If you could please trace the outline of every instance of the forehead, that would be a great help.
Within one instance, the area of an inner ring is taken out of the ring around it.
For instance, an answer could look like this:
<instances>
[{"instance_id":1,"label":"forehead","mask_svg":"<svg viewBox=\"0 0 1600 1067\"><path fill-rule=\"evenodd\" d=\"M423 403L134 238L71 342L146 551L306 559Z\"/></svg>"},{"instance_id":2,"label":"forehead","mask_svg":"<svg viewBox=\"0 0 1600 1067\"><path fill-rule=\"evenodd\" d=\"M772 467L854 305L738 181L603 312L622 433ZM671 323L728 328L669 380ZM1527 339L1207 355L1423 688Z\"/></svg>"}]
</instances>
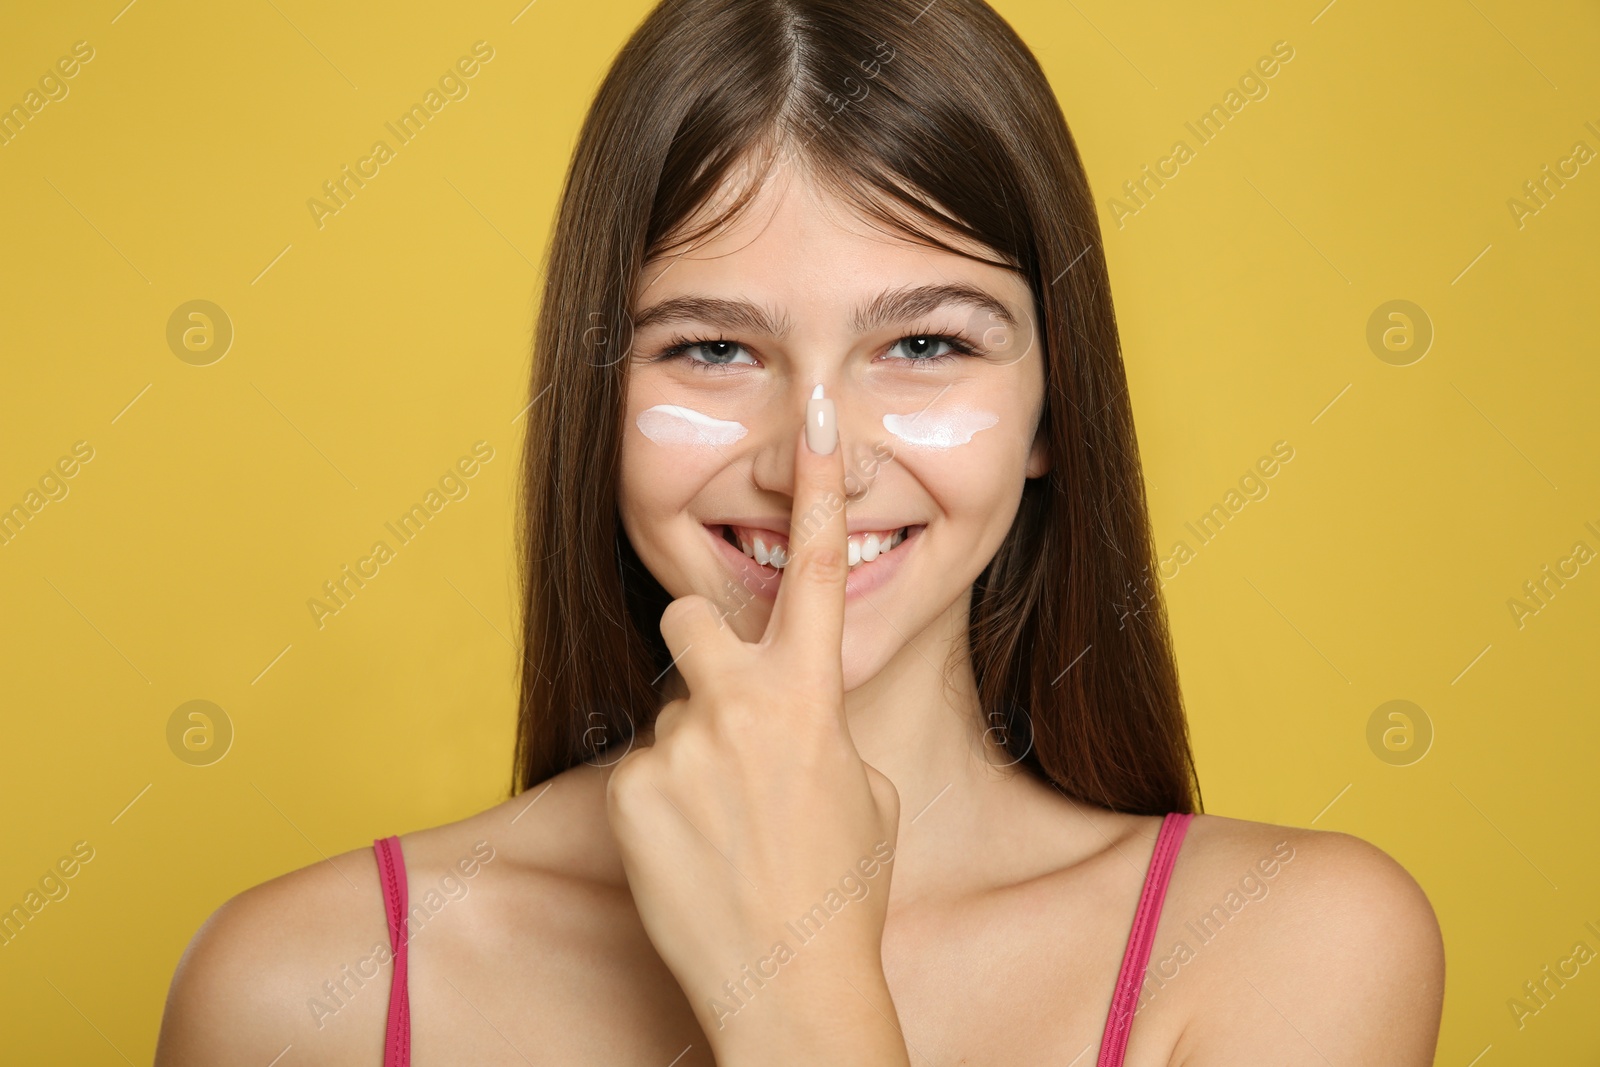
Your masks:
<instances>
[{"instance_id":1,"label":"forehead","mask_svg":"<svg viewBox=\"0 0 1600 1067\"><path fill-rule=\"evenodd\" d=\"M896 288L961 283L986 290L1024 316L1031 308L1028 285L1019 273L939 248L892 229L837 196L799 167L779 165L773 167L749 204L712 231L689 242L670 244L646 263L634 288L634 311L666 299L689 294L753 296L779 308L822 312L841 300L854 304L861 296ZM690 233L729 208L743 183L734 175L679 230ZM941 231L938 238L973 255L999 261L1000 254L950 231Z\"/></svg>"}]
</instances>

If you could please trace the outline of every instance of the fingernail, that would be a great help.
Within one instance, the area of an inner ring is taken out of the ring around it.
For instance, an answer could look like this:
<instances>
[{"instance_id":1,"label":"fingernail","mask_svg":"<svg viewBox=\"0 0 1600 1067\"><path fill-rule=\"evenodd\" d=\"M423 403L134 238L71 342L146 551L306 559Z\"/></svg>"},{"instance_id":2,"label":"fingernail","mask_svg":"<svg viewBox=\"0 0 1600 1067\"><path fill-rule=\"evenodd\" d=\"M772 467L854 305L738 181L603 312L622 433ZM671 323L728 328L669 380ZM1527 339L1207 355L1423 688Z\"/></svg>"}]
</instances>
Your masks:
<instances>
[{"instance_id":1,"label":"fingernail","mask_svg":"<svg viewBox=\"0 0 1600 1067\"><path fill-rule=\"evenodd\" d=\"M815 387L806 409L806 442L811 451L818 454L831 454L836 447L838 436L834 400L823 397L823 386L819 383Z\"/></svg>"}]
</instances>

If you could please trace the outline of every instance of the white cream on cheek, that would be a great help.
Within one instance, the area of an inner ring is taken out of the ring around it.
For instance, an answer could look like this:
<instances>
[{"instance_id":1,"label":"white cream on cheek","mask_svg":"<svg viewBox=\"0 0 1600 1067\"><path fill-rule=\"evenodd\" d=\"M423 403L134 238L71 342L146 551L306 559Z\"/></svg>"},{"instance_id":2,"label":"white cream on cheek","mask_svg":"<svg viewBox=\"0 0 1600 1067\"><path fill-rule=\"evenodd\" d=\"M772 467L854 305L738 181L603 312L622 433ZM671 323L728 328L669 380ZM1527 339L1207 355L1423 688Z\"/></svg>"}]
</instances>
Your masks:
<instances>
[{"instance_id":1,"label":"white cream on cheek","mask_svg":"<svg viewBox=\"0 0 1600 1067\"><path fill-rule=\"evenodd\" d=\"M689 408L677 405L656 405L641 412L636 421L640 431L653 442L664 445L699 445L715 447L734 443L747 434L747 428L738 422L719 420Z\"/></svg>"},{"instance_id":2,"label":"white cream on cheek","mask_svg":"<svg viewBox=\"0 0 1600 1067\"><path fill-rule=\"evenodd\" d=\"M975 433L998 425L999 415L983 411L955 409L938 413L926 411L909 415L886 414L883 419L885 429L908 444L925 448L946 449L969 443Z\"/></svg>"}]
</instances>

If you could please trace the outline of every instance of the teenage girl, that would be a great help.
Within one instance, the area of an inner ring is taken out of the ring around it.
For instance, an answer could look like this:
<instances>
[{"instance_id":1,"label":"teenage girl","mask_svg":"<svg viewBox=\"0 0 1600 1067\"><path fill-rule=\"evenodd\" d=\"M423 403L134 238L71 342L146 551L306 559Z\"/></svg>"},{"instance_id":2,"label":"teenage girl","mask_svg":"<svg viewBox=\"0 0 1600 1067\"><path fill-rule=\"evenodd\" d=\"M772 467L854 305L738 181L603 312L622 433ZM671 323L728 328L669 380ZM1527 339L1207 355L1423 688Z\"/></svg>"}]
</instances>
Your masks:
<instances>
[{"instance_id":1,"label":"teenage girl","mask_svg":"<svg viewBox=\"0 0 1600 1067\"><path fill-rule=\"evenodd\" d=\"M1353 837L1203 814L1158 585L1129 397L1095 208L1078 153L1039 63L983 0L666 0L639 26L603 81L576 146L549 254L528 399L521 562L524 653L518 738L509 800L458 822L390 837L239 893L197 932L173 979L156 1058L160 1067L227 1064L1017 1065L1431 1064L1444 990L1441 935L1426 896L1381 850Z\"/></svg>"}]
</instances>

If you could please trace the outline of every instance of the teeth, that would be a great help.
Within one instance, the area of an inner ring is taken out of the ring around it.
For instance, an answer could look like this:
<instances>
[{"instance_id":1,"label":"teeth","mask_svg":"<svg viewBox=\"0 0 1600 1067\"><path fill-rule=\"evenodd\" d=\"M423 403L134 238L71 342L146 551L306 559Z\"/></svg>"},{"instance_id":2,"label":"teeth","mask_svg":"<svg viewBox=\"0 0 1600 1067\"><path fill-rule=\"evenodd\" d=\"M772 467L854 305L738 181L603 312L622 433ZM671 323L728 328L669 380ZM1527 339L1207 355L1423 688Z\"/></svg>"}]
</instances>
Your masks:
<instances>
[{"instance_id":1,"label":"teeth","mask_svg":"<svg viewBox=\"0 0 1600 1067\"><path fill-rule=\"evenodd\" d=\"M848 561L850 568L854 568L865 562L870 562L901 544L906 538L906 529L902 528L880 538L879 533L870 533L863 536L851 536L848 542ZM747 541L735 531L734 536L745 555L754 559L759 563L782 570L789 561L787 546L775 543L770 548L760 534Z\"/></svg>"}]
</instances>

